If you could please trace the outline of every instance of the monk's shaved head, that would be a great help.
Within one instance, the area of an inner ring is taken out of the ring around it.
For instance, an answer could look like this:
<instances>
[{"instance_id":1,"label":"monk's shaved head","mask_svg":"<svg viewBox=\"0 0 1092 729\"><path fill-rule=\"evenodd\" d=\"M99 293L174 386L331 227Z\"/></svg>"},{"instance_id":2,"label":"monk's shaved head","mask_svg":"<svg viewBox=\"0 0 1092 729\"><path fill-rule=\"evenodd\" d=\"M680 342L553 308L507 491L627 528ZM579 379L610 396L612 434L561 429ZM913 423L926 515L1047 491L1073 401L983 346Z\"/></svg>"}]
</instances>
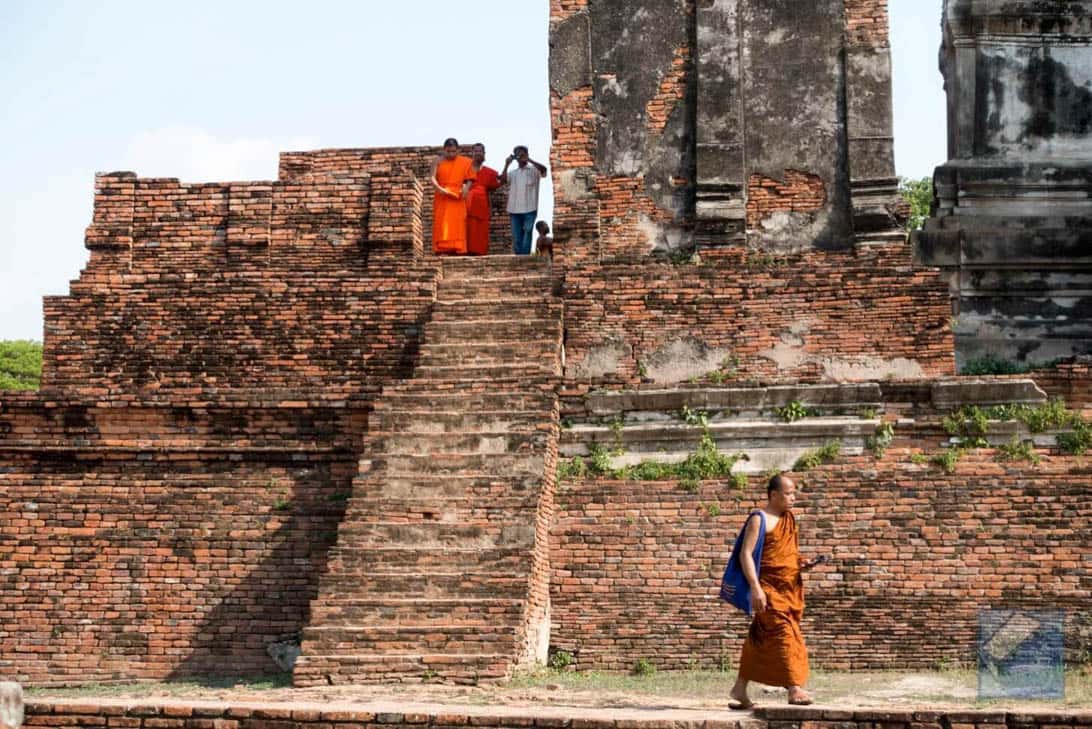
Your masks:
<instances>
[{"instance_id":1,"label":"monk's shaved head","mask_svg":"<svg viewBox=\"0 0 1092 729\"><path fill-rule=\"evenodd\" d=\"M783 492L786 486L795 485L791 479L781 474L777 474L770 479L767 486L767 494L768 496L772 495L775 491L779 492Z\"/></svg>"}]
</instances>

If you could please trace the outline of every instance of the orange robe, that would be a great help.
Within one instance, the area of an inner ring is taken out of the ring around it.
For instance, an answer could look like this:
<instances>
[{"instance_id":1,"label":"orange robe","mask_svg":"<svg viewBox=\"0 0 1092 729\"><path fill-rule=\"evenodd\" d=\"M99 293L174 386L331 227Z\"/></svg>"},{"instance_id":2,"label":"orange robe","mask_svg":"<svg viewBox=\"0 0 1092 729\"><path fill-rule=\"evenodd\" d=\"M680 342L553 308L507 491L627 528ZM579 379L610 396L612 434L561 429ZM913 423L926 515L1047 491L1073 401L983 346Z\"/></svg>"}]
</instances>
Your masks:
<instances>
[{"instance_id":1,"label":"orange robe","mask_svg":"<svg viewBox=\"0 0 1092 729\"><path fill-rule=\"evenodd\" d=\"M767 608L754 616L740 659L739 678L779 687L802 686L806 683L809 672L807 651L800 626L804 607L803 585L799 551L797 525L791 512L786 512L775 527L766 533L759 571L759 582L767 598Z\"/></svg>"},{"instance_id":2,"label":"orange robe","mask_svg":"<svg viewBox=\"0 0 1092 729\"><path fill-rule=\"evenodd\" d=\"M465 254L467 243L467 204L462 198L462 190L464 182L474 179L473 164L470 158L458 156L453 160L442 159L437 168L436 178L441 187L459 196L455 198L436 192L434 198L433 251L438 254Z\"/></svg>"},{"instance_id":3,"label":"orange robe","mask_svg":"<svg viewBox=\"0 0 1092 729\"><path fill-rule=\"evenodd\" d=\"M467 231L467 247L470 255L487 255L489 247L489 234L491 210L489 193L500 186L498 173L489 167L483 166L479 169L474 183L470 190L467 205L468 210Z\"/></svg>"}]
</instances>

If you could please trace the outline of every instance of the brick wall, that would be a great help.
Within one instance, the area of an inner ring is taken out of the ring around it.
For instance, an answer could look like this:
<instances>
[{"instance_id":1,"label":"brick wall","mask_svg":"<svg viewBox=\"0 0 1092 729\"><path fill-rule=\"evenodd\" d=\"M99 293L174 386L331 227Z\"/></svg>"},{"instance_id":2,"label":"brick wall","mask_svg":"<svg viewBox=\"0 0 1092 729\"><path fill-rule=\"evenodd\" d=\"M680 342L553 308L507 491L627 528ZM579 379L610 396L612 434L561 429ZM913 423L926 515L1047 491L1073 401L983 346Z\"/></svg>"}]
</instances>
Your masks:
<instances>
[{"instance_id":1,"label":"brick wall","mask_svg":"<svg viewBox=\"0 0 1092 729\"><path fill-rule=\"evenodd\" d=\"M278 670L267 652L268 643L296 638L304 624L355 473L366 412L348 408L166 407L128 408L60 405L25 396L0 400L0 577L6 597L0 605L0 648L8 676L22 681L43 682L175 677L196 674L265 674Z\"/></svg>"},{"instance_id":2,"label":"brick wall","mask_svg":"<svg viewBox=\"0 0 1092 729\"><path fill-rule=\"evenodd\" d=\"M827 200L826 187L822 179L817 176L794 170L787 170L782 181L756 174L750 176L748 187L747 208L747 225L749 229L756 228L765 220L777 212L813 212L822 208Z\"/></svg>"},{"instance_id":3,"label":"brick wall","mask_svg":"<svg viewBox=\"0 0 1092 729\"><path fill-rule=\"evenodd\" d=\"M889 31L888 0L845 0L846 28L847 41L852 47L885 48L889 43Z\"/></svg>"},{"instance_id":4,"label":"brick wall","mask_svg":"<svg viewBox=\"0 0 1092 729\"><path fill-rule=\"evenodd\" d=\"M916 362L921 375L955 374L946 286L931 269L913 269L907 247L892 246L851 252L811 252L775 258L753 251L730 249L703 252L700 265L644 262L602 264L566 262L566 374L571 381L639 383L641 368L675 342L686 339L722 353L721 359L733 358L737 381L851 379L858 366L861 378L884 379L886 367L900 360ZM718 362L693 371L696 376L718 367ZM613 362L595 364L607 351Z\"/></svg>"},{"instance_id":5,"label":"brick wall","mask_svg":"<svg viewBox=\"0 0 1092 729\"><path fill-rule=\"evenodd\" d=\"M996 462L992 453L980 450L959 463L952 476L931 465L914 465L907 450L899 448L877 463L871 456L853 457L800 475L797 510L804 556L830 554L833 561L805 577L806 613L803 627L813 666L844 669L931 669L943 662L973 662L977 608L1012 607L1068 610L1067 648L1072 659L1091 646L1092 547L1082 526L1092 515L1089 497L1089 467L1083 458L1049 455L1039 466ZM764 501L764 485L755 477L745 493L736 493L728 484L705 482L697 493L684 492L675 482L562 482L557 495L559 514L553 533L553 647L574 653L578 669L628 670L642 657L663 670L736 664L747 624L746 617L717 600L719 581L733 542L748 512Z\"/></svg>"}]
</instances>

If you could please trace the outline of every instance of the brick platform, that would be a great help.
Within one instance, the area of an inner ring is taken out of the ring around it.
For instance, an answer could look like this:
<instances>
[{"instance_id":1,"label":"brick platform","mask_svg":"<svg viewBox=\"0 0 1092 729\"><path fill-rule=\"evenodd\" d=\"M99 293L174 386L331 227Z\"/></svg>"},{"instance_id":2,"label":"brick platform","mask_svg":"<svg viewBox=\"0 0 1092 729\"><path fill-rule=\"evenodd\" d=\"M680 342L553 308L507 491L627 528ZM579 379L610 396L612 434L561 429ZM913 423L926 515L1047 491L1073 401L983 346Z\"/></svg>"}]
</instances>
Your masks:
<instances>
[{"instance_id":1,"label":"brick platform","mask_svg":"<svg viewBox=\"0 0 1092 729\"><path fill-rule=\"evenodd\" d=\"M979 711L923 709L849 709L830 706L795 707L783 706L758 707L752 714L657 708L641 709L626 708L600 709L564 707L477 707L418 704L229 704L209 702L146 702L95 700L39 700L27 704L25 726L55 729L68 726L127 727L131 729L399 729L403 727L433 728L467 726L509 729L540 727L555 729L662 729L667 726L683 729L873 729L878 726L888 729L1037 729L1092 726L1092 710Z\"/></svg>"}]
</instances>

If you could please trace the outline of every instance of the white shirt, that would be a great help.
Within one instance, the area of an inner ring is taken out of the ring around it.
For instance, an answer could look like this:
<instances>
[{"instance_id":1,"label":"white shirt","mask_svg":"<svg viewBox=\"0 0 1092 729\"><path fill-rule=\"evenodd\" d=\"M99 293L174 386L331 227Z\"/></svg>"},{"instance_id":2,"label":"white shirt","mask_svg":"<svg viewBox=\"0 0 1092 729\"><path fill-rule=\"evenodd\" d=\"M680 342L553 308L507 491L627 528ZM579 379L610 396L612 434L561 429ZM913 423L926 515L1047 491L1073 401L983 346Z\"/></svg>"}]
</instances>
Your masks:
<instances>
[{"instance_id":1,"label":"white shirt","mask_svg":"<svg viewBox=\"0 0 1092 729\"><path fill-rule=\"evenodd\" d=\"M529 162L526 166L522 168L517 166L508 172L508 194L507 211L511 214L519 214L537 211L538 207L539 184L542 176L538 169Z\"/></svg>"}]
</instances>

